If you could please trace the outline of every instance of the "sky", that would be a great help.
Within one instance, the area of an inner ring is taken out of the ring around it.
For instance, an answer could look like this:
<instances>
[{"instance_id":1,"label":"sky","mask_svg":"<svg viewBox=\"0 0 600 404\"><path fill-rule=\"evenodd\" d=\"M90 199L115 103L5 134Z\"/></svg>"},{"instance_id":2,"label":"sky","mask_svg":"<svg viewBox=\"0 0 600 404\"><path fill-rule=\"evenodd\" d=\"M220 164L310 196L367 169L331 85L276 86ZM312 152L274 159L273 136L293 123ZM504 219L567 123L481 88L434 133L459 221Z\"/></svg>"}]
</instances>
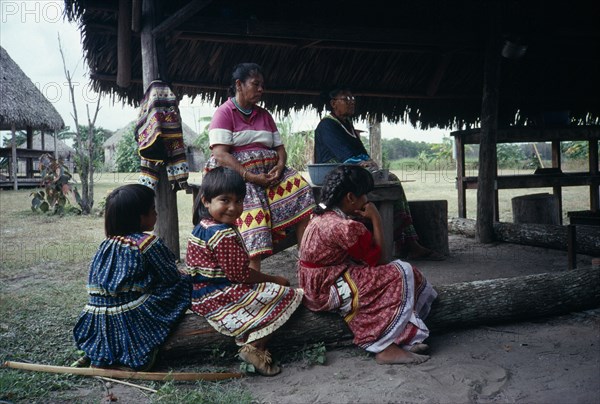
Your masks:
<instances>
[{"instance_id":1,"label":"sky","mask_svg":"<svg viewBox=\"0 0 600 404\"><path fill-rule=\"evenodd\" d=\"M87 124L86 105L93 111L99 95L90 88L89 71L84 59L80 36L76 24L68 22L62 18L63 2L58 0L38 1L33 0L21 1L0 0L0 44L38 88L55 107L67 125L73 127L75 122L72 117L73 107L69 100L69 91L59 50L59 35L65 57L67 69L72 73L75 90L75 96L80 124ZM122 128L137 117L137 109L103 97L96 125L112 131ZM383 121L381 128L383 138L398 138L416 141L441 142L443 138L449 136L449 131L440 129L424 131L403 124L393 125ZM197 122L200 117L212 116L216 107L184 97L180 103L181 120L198 132L202 127ZM319 120L316 110L292 114L293 131L314 129ZM368 126L366 122L355 122L356 129L367 130Z\"/></svg>"}]
</instances>

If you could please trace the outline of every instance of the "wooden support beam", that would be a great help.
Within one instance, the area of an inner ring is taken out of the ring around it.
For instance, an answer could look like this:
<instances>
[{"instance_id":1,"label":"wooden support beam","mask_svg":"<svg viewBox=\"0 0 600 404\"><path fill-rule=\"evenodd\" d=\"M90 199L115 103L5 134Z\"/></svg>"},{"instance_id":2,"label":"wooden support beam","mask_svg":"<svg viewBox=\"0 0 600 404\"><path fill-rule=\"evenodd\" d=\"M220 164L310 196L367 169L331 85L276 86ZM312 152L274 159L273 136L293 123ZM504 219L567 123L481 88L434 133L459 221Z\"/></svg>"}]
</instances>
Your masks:
<instances>
[{"instance_id":1,"label":"wooden support beam","mask_svg":"<svg viewBox=\"0 0 600 404\"><path fill-rule=\"evenodd\" d=\"M477 197L477 218L478 240L483 243L490 243L494 241L493 224L498 213L494 210L496 196L495 181L497 174L496 140L498 127L498 111L500 72L500 54L496 36L492 36L487 45L484 69L484 77L481 122L481 138L479 154L479 167Z\"/></svg>"},{"instance_id":2,"label":"wooden support beam","mask_svg":"<svg viewBox=\"0 0 600 404\"><path fill-rule=\"evenodd\" d=\"M18 190L17 170L18 164L17 156L16 133L16 127L13 122L11 130L12 138L12 143L11 147L12 155L11 161L12 161L10 173L12 177L13 181L13 190Z\"/></svg>"},{"instance_id":3,"label":"wooden support beam","mask_svg":"<svg viewBox=\"0 0 600 404\"><path fill-rule=\"evenodd\" d=\"M126 88L130 86L131 82L131 39L132 41L131 34L132 4L132 0L119 0L118 26L117 47L117 77L116 82L119 87Z\"/></svg>"},{"instance_id":4,"label":"wooden support beam","mask_svg":"<svg viewBox=\"0 0 600 404\"><path fill-rule=\"evenodd\" d=\"M156 209L158 214L155 232L165 243L179 260L180 256L178 211L176 193L172 190L168 180L165 166L161 165L159 169L159 176L156 188ZM143 0L142 13L141 49L142 57L143 85L145 92L153 80L161 78L167 80L159 65L159 52L156 41L152 34L152 30L156 22L158 0Z\"/></svg>"},{"instance_id":5,"label":"wooden support beam","mask_svg":"<svg viewBox=\"0 0 600 404\"><path fill-rule=\"evenodd\" d=\"M465 94L439 94L432 96L428 96L425 94L419 94L388 92L383 92L365 91L358 89L353 89L353 94L362 97L387 98L420 99L436 99L443 100L448 99L452 100L457 99L471 100L481 98L477 96ZM169 82L174 86L179 87L198 88L204 90L225 91L230 87L226 84L208 83L175 80ZM319 96L322 90L296 88L268 87L264 92L268 94L285 94L296 95ZM112 74L98 73L93 73L89 76L94 80L112 82L116 81L116 76ZM143 80L134 77L131 82L140 84Z\"/></svg>"},{"instance_id":6,"label":"wooden support beam","mask_svg":"<svg viewBox=\"0 0 600 404\"><path fill-rule=\"evenodd\" d=\"M375 161L381 169L383 166L381 136L381 121L378 117L373 117L369 123L369 137L370 153L371 159Z\"/></svg>"},{"instance_id":7,"label":"wooden support beam","mask_svg":"<svg viewBox=\"0 0 600 404\"><path fill-rule=\"evenodd\" d=\"M136 33L138 33L141 31L142 21L142 0L132 0L132 9L131 14L132 12L131 23L131 30Z\"/></svg>"},{"instance_id":8,"label":"wooden support beam","mask_svg":"<svg viewBox=\"0 0 600 404\"><path fill-rule=\"evenodd\" d=\"M156 26L152 31L152 35L157 38L161 37L170 32L196 15L201 10L210 4L213 0L191 0L190 2Z\"/></svg>"}]
</instances>

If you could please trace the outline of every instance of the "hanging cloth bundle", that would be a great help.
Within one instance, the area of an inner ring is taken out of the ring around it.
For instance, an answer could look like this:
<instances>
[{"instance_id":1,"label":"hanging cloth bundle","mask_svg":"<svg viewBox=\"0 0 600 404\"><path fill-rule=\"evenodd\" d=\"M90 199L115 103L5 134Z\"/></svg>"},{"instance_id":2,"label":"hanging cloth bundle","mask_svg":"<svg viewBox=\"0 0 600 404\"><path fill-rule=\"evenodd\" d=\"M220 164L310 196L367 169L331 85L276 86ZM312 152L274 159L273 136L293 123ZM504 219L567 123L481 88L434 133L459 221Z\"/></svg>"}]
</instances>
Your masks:
<instances>
[{"instance_id":1,"label":"hanging cloth bundle","mask_svg":"<svg viewBox=\"0 0 600 404\"><path fill-rule=\"evenodd\" d=\"M169 181L173 190L186 189L189 170L186 158L182 127L177 98L167 83L156 79L149 86L141 103L136 127L135 136L138 143L138 152L141 158L141 168L138 182L155 190L158 180L158 173L159 165L165 164Z\"/></svg>"}]
</instances>

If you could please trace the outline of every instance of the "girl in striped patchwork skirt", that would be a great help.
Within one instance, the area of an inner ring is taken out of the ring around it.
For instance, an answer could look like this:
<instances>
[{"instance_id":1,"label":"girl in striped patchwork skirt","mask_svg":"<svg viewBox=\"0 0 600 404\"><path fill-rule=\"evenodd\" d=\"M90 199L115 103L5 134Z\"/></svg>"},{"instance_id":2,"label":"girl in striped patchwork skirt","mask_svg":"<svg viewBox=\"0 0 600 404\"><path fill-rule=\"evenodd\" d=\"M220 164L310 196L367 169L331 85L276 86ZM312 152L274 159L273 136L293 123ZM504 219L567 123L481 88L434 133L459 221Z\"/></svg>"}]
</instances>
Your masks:
<instances>
[{"instance_id":1,"label":"girl in striped patchwork skirt","mask_svg":"<svg viewBox=\"0 0 600 404\"><path fill-rule=\"evenodd\" d=\"M128 368L138 370L148 370L152 365L158 348L166 339L174 325L189 306L191 287L189 277L177 270L175 256L158 237L145 233L153 230L157 217L154 201L154 190L136 183L116 188L106 199L105 216L105 232L107 237L101 244L91 263L87 287L89 299L73 331L76 345L87 356L77 361L76 366L88 363L95 367L118 368Z\"/></svg>"},{"instance_id":2,"label":"girl in striped patchwork skirt","mask_svg":"<svg viewBox=\"0 0 600 404\"><path fill-rule=\"evenodd\" d=\"M251 365L262 375L271 376L279 373L280 369L272 360L266 345L272 333L286 322L301 303L304 291L290 287L287 278L262 273L249 266L249 257L246 247L235 223L242 213L246 189L246 185L241 175L229 168L218 167L205 174L199 195L195 203L193 220L195 227L189 239L186 260L187 270L192 277L192 310L206 319L220 333L234 337L237 344L241 346L239 353L240 358Z\"/></svg>"}]
</instances>

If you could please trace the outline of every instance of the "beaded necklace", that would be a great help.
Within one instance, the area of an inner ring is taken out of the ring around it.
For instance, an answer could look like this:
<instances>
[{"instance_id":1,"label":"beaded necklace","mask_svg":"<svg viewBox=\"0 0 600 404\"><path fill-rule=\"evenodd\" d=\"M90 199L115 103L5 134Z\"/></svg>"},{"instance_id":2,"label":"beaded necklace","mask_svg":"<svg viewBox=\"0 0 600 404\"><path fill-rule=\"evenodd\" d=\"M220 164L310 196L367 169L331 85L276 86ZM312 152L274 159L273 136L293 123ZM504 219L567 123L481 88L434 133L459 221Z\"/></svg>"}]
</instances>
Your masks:
<instances>
[{"instance_id":1,"label":"beaded necklace","mask_svg":"<svg viewBox=\"0 0 600 404\"><path fill-rule=\"evenodd\" d=\"M252 114L253 110L253 108L247 109L242 108L237 102L235 97L232 97L231 99L233 103L240 113L241 113L246 116L250 116Z\"/></svg>"}]
</instances>

